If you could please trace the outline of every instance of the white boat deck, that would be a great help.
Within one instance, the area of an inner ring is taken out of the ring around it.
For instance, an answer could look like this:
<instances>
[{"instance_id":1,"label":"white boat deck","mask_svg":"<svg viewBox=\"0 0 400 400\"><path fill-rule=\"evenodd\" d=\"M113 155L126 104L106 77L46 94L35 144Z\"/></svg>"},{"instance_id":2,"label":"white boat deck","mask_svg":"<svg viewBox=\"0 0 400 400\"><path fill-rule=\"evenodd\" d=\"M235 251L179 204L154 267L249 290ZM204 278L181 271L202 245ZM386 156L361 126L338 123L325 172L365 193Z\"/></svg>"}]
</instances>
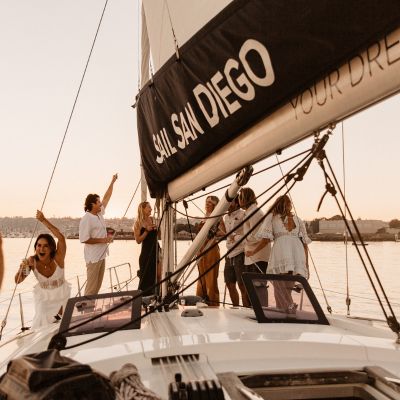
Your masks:
<instances>
[{"instance_id":1,"label":"white boat deck","mask_svg":"<svg viewBox=\"0 0 400 400\"><path fill-rule=\"evenodd\" d=\"M349 319L337 316L329 317L330 325L275 323L259 323L255 320L253 311L246 309L202 308L203 316L197 317L181 317L183 309L180 305L179 309L153 314L143 319L141 329L120 331L90 343L71 349L62 351L62 354L82 363L88 363L95 369L107 375L111 372L119 369L126 363L131 363L137 366L144 384L166 397L167 383L179 369L173 361L170 365L167 358L160 364L157 360L161 357L174 357L182 355L193 354L196 368L202 374L212 378L218 373L233 372L239 375L266 373L359 370L367 366L381 366L400 378L400 345L396 344L396 337L389 330L375 327L369 322ZM7 361L23 354L39 352L46 349L52 335L58 331L58 324L36 332L29 332L16 339L3 343L0 348L0 354L3 361L1 373L5 371ZM67 347L97 336L96 334L67 337Z\"/></svg>"}]
</instances>

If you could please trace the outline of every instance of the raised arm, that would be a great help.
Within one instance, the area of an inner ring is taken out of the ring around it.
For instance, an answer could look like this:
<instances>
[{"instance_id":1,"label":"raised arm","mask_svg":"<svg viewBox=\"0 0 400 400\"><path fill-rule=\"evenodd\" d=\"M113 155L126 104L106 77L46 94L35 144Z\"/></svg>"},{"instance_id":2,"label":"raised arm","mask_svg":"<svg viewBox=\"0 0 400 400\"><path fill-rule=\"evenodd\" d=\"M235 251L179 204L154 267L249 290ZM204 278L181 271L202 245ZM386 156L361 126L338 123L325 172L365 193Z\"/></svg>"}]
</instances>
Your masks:
<instances>
[{"instance_id":1,"label":"raised arm","mask_svg":"<svg viewBox=\"0 0 400 400\"><path fill-rule=\"evenodd\" d=\"M118 174L114 174L112 178L111 182L108 188L103 197L102 202L102 203L105 209L111 197L113 190L113 186L115 182L118 178Z\"/></svg>"},{"instance_id":2,"label":"raised arm","mask_svg":"<svg viewBox=\"0 0 400 400\"><path fill-rule=\"evenodd\" d=\"M2 237L0 232L0 290L1 288L1 287L4 275L4 259L2 247Z\"/></svg>"},{"instance_id":3,"label":"raised arm","mask_svg":"<svg viewBox=\"0 0 400 400\"><path fill-rule=\"evenodd\" d=\"M58 240L57 245L57 256L58 260L62 265L63 263L65 258L66 252L66 242L65 237L57 227L55 226L49 221L47 219L41 211L37 210L36 217L43 225L45 225Z\"/></svg>"}]
</instances>

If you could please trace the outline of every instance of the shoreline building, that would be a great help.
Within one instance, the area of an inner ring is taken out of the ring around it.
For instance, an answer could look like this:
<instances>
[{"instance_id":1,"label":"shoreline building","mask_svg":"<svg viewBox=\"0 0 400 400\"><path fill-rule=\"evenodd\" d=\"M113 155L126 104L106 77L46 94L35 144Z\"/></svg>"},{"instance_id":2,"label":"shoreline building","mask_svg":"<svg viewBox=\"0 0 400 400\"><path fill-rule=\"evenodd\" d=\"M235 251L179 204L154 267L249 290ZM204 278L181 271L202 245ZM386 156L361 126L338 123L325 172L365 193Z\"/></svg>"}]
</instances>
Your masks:
<instances>
[{"instance_id":1,"label":"shoreline building","mask_svg":"<svg viewBox=\"0 0 400 400\"><path fill-rule=\"evenodd\" d=\"M323 234L343 234L346 230L345 224L343 220L332 220L323 219L319 220L318 233ZM379 220L367 220L357 219L356 224L361 234L372 234L376 233L380 228L389 228L389 223ZM352 232L355 233L352 223L348 221Z\"/></svg>"}]
</instances>

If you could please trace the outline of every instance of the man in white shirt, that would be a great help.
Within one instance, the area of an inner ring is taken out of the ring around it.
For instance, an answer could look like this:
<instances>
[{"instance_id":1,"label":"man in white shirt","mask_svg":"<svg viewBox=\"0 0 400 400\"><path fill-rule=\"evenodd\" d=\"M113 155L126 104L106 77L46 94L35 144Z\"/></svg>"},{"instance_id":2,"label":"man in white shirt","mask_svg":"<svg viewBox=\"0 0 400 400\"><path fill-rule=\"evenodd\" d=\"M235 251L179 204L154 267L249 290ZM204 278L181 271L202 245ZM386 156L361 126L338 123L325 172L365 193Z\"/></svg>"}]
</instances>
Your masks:
<instances>
[{"instance_id":1,"label":"man in white shirt","mask_svg":"<svg viewBox=\"0 0 400 400\"><path fill-rule=\"evenodd\" d=\"M261 223L256 227L255 226L263 219L264 215L261 209L258 209L255 193L251 188L245 187L240 190L239 197L239 203L241 208L245 210L244 219L250 217L244 224L244 235L247 235L245 240L244 249L245 256L244 267L244 272L266 273L271 249L271 245L270 242L253 254L253 250L257 248L261 240L256 237L258 231Z\"/></svg>"},{"instance_id":2,"label":"man in white shirt","mask_svg":"<svg viewBox=\"0 0 400 400\"><path fill-rule=\"evenodd\" d=\"M112 237L107 237L107 232L103 215L106 207L112 195L114 182L117 180L118 176L116 173L112 178L111 182L101 201L97 194L90 194L86 197L84 209L86 213L81 219L79 229L79 236L80 242L85 244L84 249L84 254L87 270L87 279L85 291L85 295L97 294L101 287L105 269L105 259L108 254L108 244L112 241Z\"/></svg>"},{"instance_id":3,"label":"man in white shirt","mask_svg":"<svg viewBox=\"0 0 400 400\"><path fill-rule=\"evenodd\" d=\"M227 250L232 250L226 257L225 261L224 278L233 306L239 306L239 294L235 284L237 283L241 293L243 306L248 306L251 304L247 304L247 293L242 279L242 275L244 267L244 241L238 243L243 236L243 224L238 229L237 226L242 222L244 215L244 211L240 209L238 198L236 197L231 203L227 214L224 219L225 227L227 233L231 232L227 238L226 244Z\"/></svg>"},{"instance_id":4,"label":"man in white shirt","mask_svg":"<svg viewBox=\"0 0 400 400\"><path fill-rule=\"evenodd\" d=\"M257 248L261 240L256 237L258 231L261 224L256 228L254 228L264 216L264 214L261 209L258 209L255 195L253 189L247 188L242 188L239 194L239 204L245 211L244 220L251 215L251 216L244 224L244 234L247 234L244 247L246 272L254 272L265 273L267 269L271 248L270 243L266 244L263 248L259 249L256 254L252 254L254 249Z\"/></svg>"}]
</instances>

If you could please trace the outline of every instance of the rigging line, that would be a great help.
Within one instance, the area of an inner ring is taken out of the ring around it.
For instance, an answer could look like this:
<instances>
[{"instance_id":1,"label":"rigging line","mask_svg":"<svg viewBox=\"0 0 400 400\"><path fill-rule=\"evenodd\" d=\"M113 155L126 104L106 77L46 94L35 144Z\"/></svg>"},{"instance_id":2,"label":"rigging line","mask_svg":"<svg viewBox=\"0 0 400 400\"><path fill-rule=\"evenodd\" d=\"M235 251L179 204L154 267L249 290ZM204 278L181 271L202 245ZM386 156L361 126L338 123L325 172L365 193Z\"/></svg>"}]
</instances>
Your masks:
<instances>
[{"instance_id":1,"label":"rigging line","mask_svg":"<svg viewBox=\"0 0 400 400\"><path fill-rule=\"evenodd\" d=\"M309 255L311 259L313 267L317 277L318 282L319 282L320 289L322 292L327 309L327 310L331 315L332 311L332 307L331 307L325 292L327 290L323 288L322 282L319 273L316 267L316 265L312 256L311 251L309 251Z\"/></svg>"},{"instance_id":2,"label":"rigging line","mask_svg":"<svg viewBox=\"0 0 400 400\"><path fill-rule=\"evenodd\" d=\"M49 347L59 338L65 339L62 335L74 329L78 328L114 311L115 310L124 306L125 305L130 303L141 296L141 292L140 294L135 295L130 299L123 302L99 314L66 329L53 336L50 342ZM100 339L120 330L129 325L140 320L156 311L156 307L152 310L146 311L145 313L132 321L128 322L94 338L68 346L62 348L66 350L74 348L94 341ZM188 288L192 286L216 266L220 260L219 260L213 264L198 277L191 282L188 286L181 290L178 290L177 295L181 294ZM252 233L264 220L268 216L271 211L270 211L262 218L249 230L248 234ZM171 276L176 275L183 268L182 266L179 270L175 271L169 276L161 280L158 285L160 285L171 278ZM227 255L232 251L244 240L246 236L244 236L225 254ZM154 285L147 290L153 290L157 285ZM296 181L292 183L292 188L296 182ZM248 216L250 218L255 212ZM165 305L162 301L161 306Z\"/></svg>"},{"instance_id":3,"label":"rigging line","mask_svg":"<svg viewBox=\"0 0 400 400\"><path fill-rule=\"evenodd\" d=\"M196 219L201 219L205 216L205 212L191 199L187 200L190 201L203 215L203 217L199 217Z\"/></svg>"},{"instance_id":4,"label":"rigging line","mask_svg":"<svg viewBox=\"0 0 400 400\"><path fill-rule=\"evenodd\" d=\"M53 338L58 337L62 337L63 334L93 321L131 302L141 296L140 292L139 294L134 296L130 299L99 314L68 328L54 336ZM174 276L178 274L193 262L199 259L207 253L212 248L219 244L216 242L205 252L201 252L197 256L177 270L173 272L168 276L160 280L161 281L147 289L149 291L154 290L157 286L161 286L163 283L167 282ZM241 244L243 240L257 228L272 211L273 210L269 210L254 226L250 228L249 232L241 238L238 241L233 247L226 252L225 257L232 252L235 248ZM254 216L254 214L277 194L280 192L287 182L279 188L259 207L255 210L247 217L240 222L236 229L245 223L249 219ZM190 287L211 270L218 263L215 263L189 285L180 291L176 292L179 294L184 292L183 291ZM305 164L298 169L303 169L305 165L309 164L315 156L313 152ZM295 178L295 174L291 174L288 180L295 179L288 191L290 191L297 181ZM224 240L232 232L227 232L220 240ZM108 335L101 335L92 339L95 340ZM132 321L123 325L122 327L128 326ZM112 333L118 330L118 328L109 332ZM83 344L88 343L93 340L80 343ZM67 348L73 348L80 344L78 344ZM164 209L163 216L166 209L166 206ZM143 317L149 314L147 312ZM139 320L141 318L137 318L135 321ZM275 186L281 179L277 183L272 186Z\"/></svg>"},{"instance_id":5,"label":"rigging line","mask_svg":"<svg viewBox=\"0 0 400 400\"><path fill-rule=\"evenodd\" d=\"M141 182L141 180L140 178L136 187L133 195L130 200L130 201L122 218L124 218L126 215L136 194L138 189Z\"/></svg>"},{"instance_id":6,"label":"rigging line","mask_svg":"<svg viewBox=\"0 0 400 400\"><path fill-rule=\"evenodd\" d=\"M278 162L279 163L274 164L252 174L255 176L263 172L265 172L279 165L280 167L280 165L289 161L300 156L310 152L313 149L307 149L295 155L283 160Z\"/></svg>"},{"instance_id":7,"label":"rigging line","mask_svg":"<svg viewBox=\"0 0 400 400\"><path fill-rule=\"evenodd\" d=\"M168 2L168 0L165 0L165 3L167 7L167 11L169 19L171 29L174 41L175 50L176 56L179 61L180 58L179 51L179 47L175 33L173 25L169 7Z\"/></svg>"},{"instance_id":8,"label":"rigging line","mask_svg":"<svg viewBox=\"0 0 400 400\"><path fill-rule=\"evenodd\" d=\"M309 162L314 156L311 149L306 151L306 156L301 159L295 166L290 169L288 173L281 178L277 180L274 184L269 187L263 192L261 192L257 197L256 195L256 199L258 199L265 194L275 186L281 181L285 179L290 177L290 173L291 173L302 163L308 158L310 158ZM193 216L189 215L189 218L196 219L211 219L225 216L228 212L227 210L226 212L210 217L205 216L201 217ZM184 216L186 214L184 214L175 208L173 207L177 213ZM309 157L312 156L311 158Z\"/></svg>"},{"instance_id":9,"label":"rigging line","mask_svg":"<svg viewBox=\"0 0 400 400\"><path fill-rule=\"evenodd\" d=\"M69 128L75 109L79 96L87 70L91 57L97 38L102 22L108 2L107 0L105 2L92 44L85 66L81 79L73 104L68 120L67 124L56 159L45 194L40 209L42 211L53 179L54 175L61 153ZM30 248L38 226L38 220L37 220L30 240L26 251L25 258L27 258ZM0 339L1 341L2 332L7 320L8 315L10 310L12 299L7 309L5 318L2 322L0 333ZM17 285L16 283L13 291L12 298L14 297ZM21 272L20 270L17 280L19 280Z\"/></svg>"},{"instance_id":10,"label":"rigging line","mask_svg":"<svg viewBox=\"0 0 400 400\"><path fill-rule=\"evenodd\" d=\"M103 316L124 305L129 303L140 296L140 293L131 299L121 303L118 305L87 320L70 327L54 336L49 346L55 341L63 335L72 329L74 329L91 322ZM150 291L160 286L165 282L169 281L171 277L179 273L194 261L202 257L207 252L201 252L197 257L174 272L173 273L148 289ZM245 239L247 235L253 232L263 221L266 217L270 214L271 210L269 210L264 217L259 220L249 231L246 236L244 236L224 255L226 256L238 246ZM190 287L200 279L219 263L219 260L214 264L189 285L180 291L178 291L178 294L183 293L186 289ZM283 185L268 199L259 207L262 207L282 189ZM308 169L304 169L305 165L309 164L314 156L314 152L307 162L301 168L305 174ZM287 190L291 190L297 181L295 178L296 174L292 174L289 178L289 180L294 179L292 186ZM80 343L83 344L88 343L94 340L100 339L100 338L108 335L101 335L88 341ZM243 220L240 225L241 225L254 215L257 209ZM110 334L130 324L130 322L109 332ZM216 246L219 242L215 242L207 251ZM227 237L232 232L230 232L223 236L221 240ZM164 207L163 214L160 223L162 219L167 207ZM72 348L78 346L79 344L72 346L66 348ZM149 314L147 312L143 317ZM280 182L278 181L274 186ZM134 321L141 319L139 318Z\"/></svg>"},{"instance_id":11,"label":"rigging line","mask_svg":"<svg viewBox=\"0 0 400 400\"><path fill-rule=\"evenodd\" d=\"M300 161L288 172L286 176L286 180L280 188L274 192L272 196L270 197L259 207L251 214L240 222L235 229L241 228L240 227L257 212L257 210L261 208L286 186L289 181L293 179L297 182L296 175L299 179L301 173L305 174L308 168L306 168L311 162L315 155L314 153L319 149L318 145L310 154L305 157ZM188 266L194 261L198 260L202 256L215 247L219 243L217 242L208 248L207 251L203 252L195 258L186 264ZM285 180L285 177L282 177L258 196L256 197L258 198L263 195L269 191L283 180ZM229 232L220 239L220 241L226 239L231 232ZM296 174L292 173L297 167ZM180 271L184 269L185 265L180 268ZM300 167L301 162L304 164ZM215 219L218 216L214 216Z\"/></svg>"},{"instance_id":12,"label":"rigging line","mask_svg":"<svg viewBox=\"0 0 400 400\"><path fill-rule=\"evenodd\" d=\"M72 330L89 323L123 306L132 302L141 296L141 292L140 294L135 295L130 299L123 302L99 314L66 329L53 336L51 340L48 348L53 348L54 344L58 339L64 341L66 340L62 335ZM67 350L89 343L107 336L128 326L133 323L143 319L147 316L156 311L156 307L152 310L146 311L144 314L129 322L115 328L108 332L82 342L80 342L70 346L64 346L63 349ZM198 277L192 281L189 285L182 289L177 291L177 297L181 294L209 272L220 262L220 259L213 264ZM269 210L249 231L247 234L251 234L264 220L273 210ZM161 280L158 284L159 285L169 280L173 276L180 272L187 264L171 274L171 275ZM238 242L230 249L226 252L225 257L233 251L246 237L247 235L240 238ZM245 220L251 218L257 210L256 210L248 216ZM294 181L288 191L291 190L297 181ZM154 285L147 290L152 290L158 285ZM271 199L267 199L261 207L265 205ZM161 306L165 305L165 302L161 302ZM212 246L213 247L219 243L217 242ZM275 195L274 193L271 198ZM280 188L278 192L282 189Z\"/></svg>"},{"instance_id":13,"label":"rigging line","mask_svg":"<svg viewBox=\"0 0 400 400\"><path fill-rule=\"evenodd\" d=\"M235 230L239 228L247 221L255 215L257 211L267 204L270 200L286 186L286 182L283 186L278 189L259 207L258 207L250 214L239 223L234 229L230 231L225 233L220 239L220 240L207 248L190 261L186 266L182 266L180 270L187 267L193 262L198 260L214 248L219 242L224 240ZM213 266L214 266L229 255L231 252L245 240L247 236L251 234L264 220L273 210L269 210L243 237L239 239L235 245L224 254ZM291 187L287 189L287 194L289 190L290 191L296 182L295 180L291 185ZM210 269L203 274L199 275L198 279L206 274ZM190 284L186 289L191 286Z\"/></svg>"},{"instance_id":14,"label":"rigging line","mask_svg":"<svg viewBox=\"0 0 400 400\"><path fill-rule=\"evenodd\" d=\"M400 331L400 326L396 318L390 303L386 295L386 293L377 274L367 249L366 248L364 242L347 203L343 197L343 194L328 159L325 157L328 165L348 212L353 226L363 247L366 256L370 264L372 271L388 307L392 315L389 317L373 281L370 273L359 249L359 246L355 246L369 280L377 298L388 324L391 329L399 335ZM333 182L326 172L323 163L322 158L320 161L320 165L324 173L326 179L333 185ZM351 230L348 221L344 220L353 242L357 242ZM334 198L343 217L345 215L335 194Z\"/></svg>"},{"instance_id":15,"label":"rigging line","mask_svg":"<svg viewBox=\"0 0 400 400\"><path fill-rule=\"evenodd\" d=\"M138 89L138 93L140 93L141 87L141 66L140 64L141 60L140 53L141 45L140 47L141 29L141 19L140 17L141 13L140 6L141 2L137 0L137 65L138 83L137 81Z\"/></svg>"},{"instance_id":16,"label":"rigging line","mask_svg":"<svg viewBox=\"0 0 400 400\"><path fill-rule=\"evenodd\" d=\"M347 308L347 315L350 316L350 308L351 300L350 296L349 279L348 255L347 243L348 243L347 237L347 233L346 228L344 232L345 255L346 277L346 300L345 300ZM346 199L346 180L345 159L345 155L344 132L344 121L342 121L341 124L342 149L342 159L343 181L343 191L344 199ZM344 218L347 219L347 211L345 206L344 213Z\"/></svg>"},{"instance_id":17,"label":"rigging line","mask_svg":"<svg viewBox=\"0 0 400 400\"><path fill-rule=\"evenodd\" d=\"M360 232L356 224L348 205L344 197L342 190L338 184L337 180L330 163L328 159L325 157L326 160L332 175L340 193L346 208L347 208L350 217L355 230L359 238L367 258L369 262L375 277L384 297L387 304L394 318L395 316L394 311L393 311L389 300L384 289L380 279L378 275L371 259L368 251L366 248ZM359 246L355 246L358 250Z\"/></svg>"},{"instance_id":18,"label":"rigging line","mask_svg":"<svg viewBox=\"0 0 400 400\"><path fill-rule=\"evenodd\" d=\"M84 321L80 322L75 325L71 326L55 335L53 338L58 337L62 337L62 335L74 329L78 328L106 315L119 308L134 301L141 296L141 292L131 298L107 310ZM146 290L150 291L154 290L157 286L161 286L165 282L169 281L171 277L179 273L191 263L193 262L193 260L188 263L161 280L161 281ZM190 287L211 270L221 260L219 260L213 264L197 278L185 288L178 292L179 295L185 290ZM263 221L271 211L270 211L262 218L249 230L248 234L252 233ZM230 249L228 251L225 256L229 254L246 238L247 235L239 239L239 241ZM112 333L130 324L132 321L109 332ZM243 223L253 216L257 210L256 210L247 217L241 222ZM195 259L196 260L200 258L207 252L199 253ZM133 321L134 322L150 314L149 312ZM108 335L101 335L92 339L96 340ZM73 346L65 347L67 349L75 347L79 345L79 344ZM84 344L88 343L92 340L79 343ZM209 248L211 248L218 244L217 242ZM292 187L297 182L293 181ZM269 198L265 203L269 201ZM223 236L227 238L227 235ZM271 198L275 195L274 193Z\"/></svg>"},{"instance_id":19,"label":"rigging line","mask_svg":"<svg viewBox=\"0 0 400 400\"><path fill-rule=\"evenodd\" d=\"M297 182L296 178L295 178L298 173L300 176L300 169L304 173L308 170L303 168L310 164L310 163L314 157L314 152L310 152L310 154L305 157L300 161L290 170L286 176L287 179L279 189L249 216L247 217L236 226L236 229L240 228L255 212L263 206L269 201L286 186L287 188L287 184L291 179L295 179L295 182ZM266 190L257 197L258 198L266 193L281 182L283 180L285 180L285 177L278 179L278 180ZM205 253L212 250L215 246L218 242L208 248L207 251L201 253L207 254ZM226 239L231 232L230 232L223 236L219 241ZM194 261L198 260L200 257L196 258L187 263L187 267ZM291 172L297 168L297 171L295 175ZM182 266L180 270L184 270L185 266ZM299 166L302 162L303 164L300 168ZM215 216L212 218L216 218L219 216Z\"/></svg>"},{"instance_id":20,"label":"rigging line","mask_svg":"<svg viewBox=\"0 0 400 400\"><path fill-rule=\"evenodd\" d=\"M183 204L185 211L186 215L187 225L189 227L190 239L193 244L193 235L192 231L191 226L187 212L188 205L186 201L184 200L183 199ZM204 293L204 289L203 287L203 291Z\"/></svg>"},{"instance_id":21,"label":"rigging line","mask_svg":"<svg viewBox=\"0 0 400 400\"><path fill-rule=\"evenodd\" d=\"M68 120L67 124L60 147L57 156L51 175L44 198L41 206L40 211L42 211L49 191L50 187L61 153L69 128L76 106L85 77L97 38L102 22L108 2L108 0L106 0L103 9L90 50L84 69L78 88L70 114ZM34 232L28 247L30 247L35 231Z\"/></svg>"},{"instance_id":22,"label":"rigging line","mask_svg":"<svg viewBox=\"0 0 400 400\"><path fill-rule=\"evenodd\" d=\"M311 150L312 149L308 149L288 158L281 161L279 163L273 164L252 174L252 176L255 176L263 172L265 172L279 165L287 162L295 158L310 152ZM208 192L206 193L190 199L190 201L196 200L203 197L207 196L213 193L228 187L231 185L227 184L216 189Z\"/></svg>"},{"instance_id":23,"label":"rigging line","mask_svg":"<svg viewBox=\"0 0 400 400\"><path fill-rule=\"evenodd\" d=\"M198 278L189 283L185 288L178 292L179 295L185 290L186 290L195 284L198 280L202 278L209 272L218 265L220 261L226 257L238 246L245 240L248 235L249 235L258 228L260 224L262 224L267 216L272 212L271 208L260 220L256 222L254 226L250 228L248 232L242 237L238 241L232 248L227 251L223 257L221 257L201 274L199 274ZM270 197L270 199L266 200L263 204L241 222L246 221L254 215L257 210L265 205L275 194ZM296 183L295 180L288 189L287 193L291 190ZM230 232L224 236L225 238L232 232ZM210 247L210 248L214 247L217 243ZM281 190L279 188L278 192Z\"/></svg>"},{"instance_id":24,"label":"rigging line","mask_svg":"<svg viewBox=\"0 0 400 400\"><path fill-rule=\"evenodd\" d=\"M332 313L332 309L330 305L323 287L319 274L310 249L308 245L307 250L313 266L314 271L316 274L325 302L327 309L329 313ZM289 191L288 195L292 203L295 215L298 216L295 205L293 198ZM278 162L279 166L282 176L284 176L282 166L280 162L279 161L278 154L276 154L276 158Z\"/></svg>"}]
</instances>

